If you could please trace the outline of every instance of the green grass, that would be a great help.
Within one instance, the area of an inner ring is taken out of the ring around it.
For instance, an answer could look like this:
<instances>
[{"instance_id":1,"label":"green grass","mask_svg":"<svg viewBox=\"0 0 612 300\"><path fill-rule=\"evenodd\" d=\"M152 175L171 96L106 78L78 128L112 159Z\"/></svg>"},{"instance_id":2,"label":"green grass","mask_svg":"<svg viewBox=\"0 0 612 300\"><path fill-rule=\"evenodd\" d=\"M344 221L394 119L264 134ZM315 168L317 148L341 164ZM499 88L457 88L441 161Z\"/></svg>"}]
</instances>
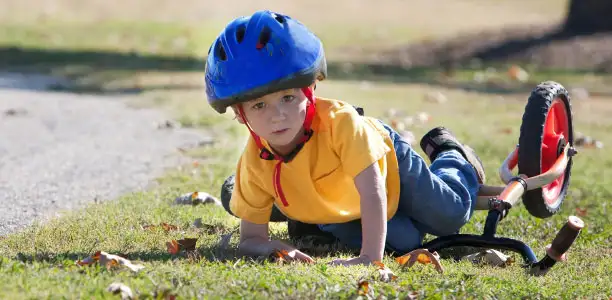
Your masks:
<instances>
[{"instance_id":1,"label":"green grass","mask_svg":"<svg viewBox=\"0 0 612 300\"><path fill-rule=\"evenodd\" d=\"M345 252L320 254L315 265L310 266L299 264L281 265L267 261L236 256L237 233L231 238L229 246L219 258L217 246L220 236L237 228L238 220L226 214L222 208L211 206L172 206L175 196L197 190L206 191L218 196L222 182L232 171L248 132L228 116L215 115L196 90L177 93L155 93L156 104L198 124L206 124L204 128L215 135L215 144L195 150L192 154L200 164L184 166L159 179L160 186L147 193L129 194L115 201L91 205L85 209L66 213L64 217L31 227L0 240L0 297L5 299L24 298L109 298L114 296L104 290L114 281L128 285L140 298L160 298L164 292L186 298L352 298L358 297L357 282L362 279L369 280L370 297L403 298L410 294L425 298L507 298L549 299L586 298L607 299L612 293L612 282L608 279L612 271L612 223L609 200L612 194L608 181L612 159L604 150L581 149L575 161L570 193L560 214L544 220L531 217L522 206L515 207L499 227L498 235L519 239L529 244L540 258L545 248L568 217L576 213L576 208L587 209L586 227L570 251L568 262L556 265L545 277L530 277L520 266L520 256L509 252L518 262L503 269L443 260L444 274L437 274L432 267L418 264L409 269L403 269L389 256L383 261L399 278L389 283L376 280L374 267L331 267L326 265L333 257L349 255ZM442 124L451 128L466 142L473 146L481 156L492 184L500 183L495 171L517 141L521 115L528 92L502 99L483 94L440 89L450 100L444 105L424 101L424 95L437 89L421 85L393 84L362 85L358 82L329 82L318 87L318 95L341 98L366 108L366 113L386 120L385 113L391 107L412 114L423 110L432 116L430 123L412 128L418 138L431 126ZM576 129L603 141L607 145L612 144L612 121L601 117L610 106L606 102L595 99L587 103L574 103ZM74 265L76 260L85 258L98 250L119 254L146 266L142 272L134 273L125 269L107 270L98 266L82 267ZM198 237L196 256L172 255L166 251L166 241L191 237ZM486 212L478 212L462 232L482 233ZM179 226L179 231L142 230L141 225L165 222ZM275 239L288 239L285 224L273 224L272 235ZM197 229L190 225L198 218L210 226L206 229ZM509 127L511 134L499 133Z\"/></svg>"}]
</instances>

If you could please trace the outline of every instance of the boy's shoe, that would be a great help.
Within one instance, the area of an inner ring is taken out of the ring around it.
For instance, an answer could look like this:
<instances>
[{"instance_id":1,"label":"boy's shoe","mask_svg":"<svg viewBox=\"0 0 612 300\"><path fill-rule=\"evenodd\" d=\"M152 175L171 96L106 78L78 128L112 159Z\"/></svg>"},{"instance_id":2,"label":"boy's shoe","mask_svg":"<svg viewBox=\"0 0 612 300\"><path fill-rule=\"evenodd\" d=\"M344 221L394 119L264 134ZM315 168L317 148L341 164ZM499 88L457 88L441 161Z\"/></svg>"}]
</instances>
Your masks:
<instances>
[{"instance_id":1,"label":"boy's shoe","mask_svg":"<svg viewBox=\"0 0 612 300\"><path fill-rule=\"evenodd\" d=\"M481 184L485 183L486 177L483 165L481 161L472 148L459 142L457 138L447 129L443 127L436 127L423 136L420 142L421 148L427 155L432 163L440 152L448 150L456 150L461 153L464 158L469 162L476 171L479 183Z\"/></svg>"}]
</instances>

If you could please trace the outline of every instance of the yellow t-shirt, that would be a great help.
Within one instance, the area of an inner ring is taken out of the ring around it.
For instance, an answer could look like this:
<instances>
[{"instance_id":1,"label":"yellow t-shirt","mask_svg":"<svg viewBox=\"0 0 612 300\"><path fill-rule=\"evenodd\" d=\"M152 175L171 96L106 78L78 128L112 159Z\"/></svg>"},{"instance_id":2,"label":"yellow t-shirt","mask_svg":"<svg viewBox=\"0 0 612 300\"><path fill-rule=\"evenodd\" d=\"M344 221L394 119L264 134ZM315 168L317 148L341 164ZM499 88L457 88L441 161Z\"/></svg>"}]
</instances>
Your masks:
<instances>
[{"instance_id":1,"label":"yellow t-shirt","mask_svg":"<svg viewBox=\"0 0 612 300\"><path fill-rule=\"evenodd\" d=\"M264 160L259 157L260 150L251 136L237 166L235 184L230 203L230 208L237 217L258 224L268 223L274 203L289 218L306 223L318 224L343 223L361 218L360 205L360 196L354 184L354 177L376 161L386 182L387 202L387 219L391 218L397 210L400 188L398 164L393 144L388 132L377 119L360 116L353 106L341 101L322 98L316 98L316 113L311 126L315 133L294 158L288 163L282 163L280 181L288 206L284 206L276 195L273 179L274 170L277 160ZM262 140L265 146L270 149L267 143Z\"/></svg>"}]
</instances>

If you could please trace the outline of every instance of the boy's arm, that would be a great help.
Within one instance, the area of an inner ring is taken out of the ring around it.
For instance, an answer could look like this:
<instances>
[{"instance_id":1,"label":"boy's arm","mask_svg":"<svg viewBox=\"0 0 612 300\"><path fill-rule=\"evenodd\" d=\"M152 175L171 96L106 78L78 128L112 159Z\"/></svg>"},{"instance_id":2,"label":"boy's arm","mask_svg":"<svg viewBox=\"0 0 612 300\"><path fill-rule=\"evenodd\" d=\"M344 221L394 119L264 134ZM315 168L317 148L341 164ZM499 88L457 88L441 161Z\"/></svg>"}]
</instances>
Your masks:
<instances>
[{"instance_id":1,"label":"boy's arm","mask_svg":"<svg viewBox=\"0 0 612 300\"><path fill-rule=\"evenodd\" d=\"M366 256L369 261L382 261L387 231L387 199L385 185L385 181L378 166L378 162L375 162L360 173L354 179L356 187L360 195L362 234L362 244L361 255Z\"/></svg>"},{"instance_id":2,"label":"boy's arm","mask_svg":"<svg viewBox=\"0 0 612 300\"><path fill-rule=\"evenodd\" d=\"M248 256L269 256L275 249L287 251L291 259L312 263L314 260L309 256L305 254L293 247L279 241L270 241L268 231L268 223L264 224L257 224L249 222L245 220L241 220L240 229L240 241L238 249L241 254Z\"/></svg>"},{"instance_id":3,"label":"boy's arm","mask_svg":"<svg viewBox=\"0 0 612 300\"><path fill-rule=\"evenodd\" d=\"M361 264L369 264L375 261L382 261L387 231L387 201L384 178L381 174L377 162L375 162L357 175L354 180L357 189L360 195L362 234L362 247L360 257L347 260L334 260L332 264L350 265Z\"/></svg>"}]
</instances>

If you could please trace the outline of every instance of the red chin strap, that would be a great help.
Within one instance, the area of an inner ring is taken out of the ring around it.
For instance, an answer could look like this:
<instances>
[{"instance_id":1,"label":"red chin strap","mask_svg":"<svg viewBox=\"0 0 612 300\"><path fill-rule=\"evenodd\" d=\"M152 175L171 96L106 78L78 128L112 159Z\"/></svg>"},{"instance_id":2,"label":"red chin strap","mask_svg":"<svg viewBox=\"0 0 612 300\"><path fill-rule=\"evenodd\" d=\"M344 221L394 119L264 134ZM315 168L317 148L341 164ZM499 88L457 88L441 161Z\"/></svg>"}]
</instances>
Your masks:
<instances>
[{"instance_id":1,"label":"red chin strap","mask_svg":"<svg viewBox=\"0 0 612 300\"><path fill-rule=\"evenodd\" d=\"M276 164L273 178L273 182L276 193L285 207L289 205L286 199L281 186L280 180L281 166L283 162L287 163L291 161L308 140L309 140L313 133L311 126L315 113L315 100L312 87L306 87L301 89L308 100L305 118L303 125L303 135L294 149L288 155L281 155L275 154L266 148L263 144L260 137L254 132L248 123L248 120L246 119L242 105L238 105L238 113L244 122L255 142L260 150L260 158L267 160L278 160L278 163Z\"/></svg>"}]
</instances>

